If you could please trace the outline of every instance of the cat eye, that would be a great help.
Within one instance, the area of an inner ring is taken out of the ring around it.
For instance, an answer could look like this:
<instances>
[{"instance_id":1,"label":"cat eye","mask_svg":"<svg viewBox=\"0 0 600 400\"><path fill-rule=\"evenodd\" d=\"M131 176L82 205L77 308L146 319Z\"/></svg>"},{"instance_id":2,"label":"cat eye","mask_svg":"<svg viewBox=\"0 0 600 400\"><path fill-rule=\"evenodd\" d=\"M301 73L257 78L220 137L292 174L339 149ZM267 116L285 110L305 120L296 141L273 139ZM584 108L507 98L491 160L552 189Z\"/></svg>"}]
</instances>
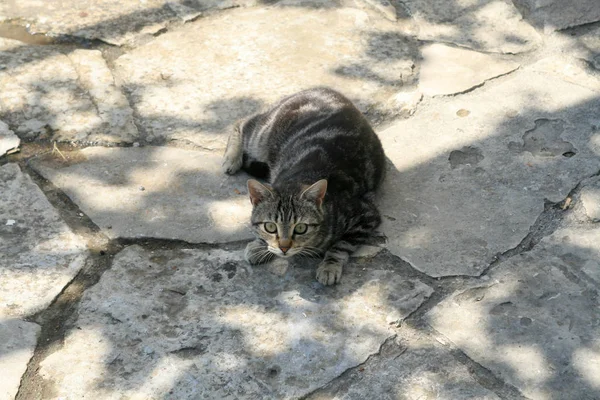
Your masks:
<instances>
[{"instance_id":1,"label":"cat eye","mask_svg":"<svg viewBox=\"0 0 600 400\"><path fill-rule=\"evenodd\" d=\"M294 233L298 234L302 234L306 233L307 229L308 228L306 224L302 223L300 223L296 225L294 229Z\"/></svg>"},{"instance_id":2,"label":"cat eye","mask_svg":"<svg viewBox=\"0 0 600 400\"><path fill-rule=\"evenodd\" d=\"M277 226L275 223L271 222L267 222L264 224L264 228L266 232L271 233L276 233L277 231Z\"/></svg>"}]
</instances>

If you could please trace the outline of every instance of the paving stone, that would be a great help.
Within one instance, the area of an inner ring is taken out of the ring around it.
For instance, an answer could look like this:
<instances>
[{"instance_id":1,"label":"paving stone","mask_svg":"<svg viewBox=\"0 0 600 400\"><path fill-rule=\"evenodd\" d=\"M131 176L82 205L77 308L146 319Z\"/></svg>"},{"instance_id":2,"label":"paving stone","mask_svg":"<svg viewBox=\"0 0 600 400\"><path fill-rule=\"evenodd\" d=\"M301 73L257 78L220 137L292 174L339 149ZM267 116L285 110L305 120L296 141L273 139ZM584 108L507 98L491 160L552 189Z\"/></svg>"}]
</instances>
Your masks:
<instances>
[{"instance_id":1,"label":"paving stone","mask_svg":"<svg viewBox=\"0 0 600 400\"><path fill-rule=\"evenodd\" d=\"M209 243L228 242L251 238L252 234L248 228L251 209L246 187L247 176L242 173L235 176L227 176L221 172L221 154L205 151L195 151L166 147L107 148L96 147L80 150L71 163L65 163L56 155L32 161L32 167L66 193L95 224L110 238L137 238L144 237L182 240L197 243Z\"/></svg>"},{"instance_id":2,"label":"paving stone","mask_svg":"<svg viewBox=\"0 0 600 400\"><path fill-rule=\"evenodd\" d=\"M600 281L593 282L586 274L585 269L593 265L597 275L600 268L600 228L596 225L579 225L562 228L540 242L533 251L512 257L493 271L487 283L464 290L446 299L427 314L427 321L473 359L504 381L518 388L528 399L596 399L600 394L600 313L598 293Z\"/></svg>"},{"instance_id":3,"label":"paving stone","mask_svg":"<svg viewBox=\"0 0 600 400\"><path fill-rule=\"evenodd\" d=\"M165 0L90 0L55 2L51 5L43 4L36 0L24 0L10 1L0 4L0 20L8 19L27 22L29 30L34 33L43 33L53 36L71 36L88 39L99 39L105 42L119 46L133 43L144 35L150 36L167 27L171 22L179 20L187 21L196 17L202 11L224 9L239 6L254 5L254 0L194 0L182 2Z\"/></svg>"},{"instance_id":4,"label":"paving stone","mask_svg":"<svg viewBox=\"0 0 600 400\"><path fill-rule=\"evenodd\" d=\"M18 148L20 143L20 139L15 135L13 131L11 131L6 123L0 121L0 157L9 152Z\"/></svg>"},{"instance_id":5,"label":"paving stone","mask_svg":"<svg viewBox=\"0 0 600 400\"><path fill-rule=\"evenodd\" d=\"M117 137L126 142L132 142L138 135L133 119L133 113L125 96L115 84L113 76L105 62L100 51L94 50L76 50L68 54L78 75L81 88L86 91L97 109L98 116L102 121L102 132L104 136L96 140L103 142L108 142Z\"/></svg>"},{"instance_id":6,"label":"paving stone","mask_svg":"<svg viewBox=\"0 0 600 400\"><path fill-rule=\"evenodd\" d=\"M406 400L421 399L425 400L444 399L477 399L482 400L501 399L497 395L479 385L473 377L467 367L459 363L449 352L438 343L426 338L419 332L411 332L411 336L407 341L404 335L394 341L390 340L383 345L378 355L371 357L366 363L346 374L309 396L306 400L361 400L365 399Z\"/></svg>"},{"instance_id":7,"label":"paving stone","mask_svg":"<svg viewBox=\"0 0 600 400\"><path fill-rule=\"evenodd\" d=\"M541 38L532 26L525 22L517 9L509 2L498 0L485 0L477 1L461 0L455 1L437 0L433 1L413 0L408 0L401 2L409 9L419 28L419 39L423 40L450 43L477 50L498 53L521 53L533 50L541 44Z\"/></svg>"},{"instance_id":8,"label":"paving stone","mask_svg":"<svg viewBox=\"0 0 600 400\"><path fill-rule=\"evenodd\" d=\"M542 59L531 66L532 69L538 71L555 75L569 82L600 92L600 72L590 68L587 62L582 60L571 57L558 55L554 55Z\"/></svg>"},{"instance_id":9,"label":"paving stone","mask_svg":"<svg viewBox=\"0 0 600 400\"><path fill-rule=\"evenodd\" d=\"M112 268L104 273L99 283L86 292L80 304L73 328L66 335L63 348L41 362L41 375L54 388L56 396L89 397L100 399L126 398L139 399L152 398L289 399L305 395L376 353L383 342L394 334L386 319L390 313L408 316L431 294L432 289L419 282L402 276L393 269L394 258L388 254L366 262L356 262L347 267L343 282L332 289L323 287L314 280L314 267L304 264L293 266L283 277L269 273L265 267L251 267L242 260L242 251L218 250L179 250L151 251L133 245L116 255Z\"/></svg>"},{"instance_id":10,"label":"paving stone","mask_svg":"<svg viewBox=\"0 0 600 400\"><path fill-rule=\"evenodd\" d=\"M392 110L395 115L406 118L413 115L416 111L419 103L423 100L423 94L419 91L409 91L407 92L400 92L392 96L388 101L388 108Z\"/></svg>"},{"instance_id":11,"label":"paving stone","mask_svg":"<svg viewBox=\"0 0 600 400\"><path fill-rule=\"evenodd\" d=\"M586 213L587 217L594 221L600 221L600 177L595 177L585 182L583 187L581 191L581 201Z\"/></svg>"},{"instance_id":12,"label":"paving stone","mask_svg":"<svg viewBox=\"0 0 600 400\"><path fill-rule=\"evenodd\" d=\"M600 6L597 0L576 0L570 1L566 7L564 2L557 0L515 0L515 4L522 10L525 17L529 21L535 26L547 33L563 29L593 22L600 21Z\"/></svg>"},{"instance_id":13,"label":"paving stone","mask_svg":"<svg viewBox=\"0 0 600 400\"><path fill-rule=\"evenodd\" d=\"M547 41L552 52L565 54L586 61L588 69L591 67L600 70L600 26L593 27L583 27L572 30L569 35L562 32L556 32L548 37Z\"/></svg>"},{"instance_id":14,"label":"paving stone","mask_svg":"<svg viewBox=\"0 0 600 400\"><path fill-rule=\"evenodd\" d=\"M421 64L419 80L419 90L423 93L430 96L441 95L448 95L463 92L479 85L490 79L516 70L520 66L516 62L500 60L489 55L440 44L431 44L421 47L421 53L424 59Z\"/></svg>"},{"instance_id":15,"label":"paving stone","mask_svg":"<svg viewBox=\"0 0 600 400\"><path fill-rule=\"evenodd\" d=\"M0 69L0 86L4 88L0 94L0 117L11 125L18 136L25 139L47 139L61 141L113 143L132 142L137 136L137 131L133 123L132 112L124 96L115 84L111 74L99 51L89 50L77 50L67 56L54 46L22 46L20 42L0 38L0 62L4 68Z\"/></svg>"},{"instance_id":16,"label":"paving stone","mask_svg":"<svg viewBox=\"0 0 600 400\"><path fill-rule=\"evenodd\" d=\"M14 400L20 386L22 374L26 371L27 365L33 354L40 328L37 324L16 319L4 318L0 317L0 383L0 400Z\"/></svg>"},{"instance_id":17,"label":"paving stone","mask_svg":"<svg viewBox=\"0 0 600 400\"><path fill-rule=\"evenodd\" d=\"M588 61L593 65L595 69L600 70L600 26L587 32L580 37L579 44L577 51L580 57Z\"/></svg>"},{"instance_id":18,"label":"paving stone","mask_svg":"<svg viewBox=\"0 0 600 400\"><path fill-rule=\"evenodd\" d=\"M254 113L282 97L313 86L329 86L339 89L355 101L363 111L384 106L389 98L405 84L412 84L415 79L414 62L417 52L416 43L406 33L403 25L386 20L374 11L349 8L279 7L237 9L204 18L200 21L162 35L146 45L135 49L116 60L116 73L127 90L148 143L159 143L165 140L178 140L211 149L222 149L236 120Z\"/></svg>"},{"instance_id":19,"label":"paving stone","mask_svg":"<svg viewBox=\"0 0 600 400\"><path fill-rule=\"evenodd\" d=\"M488 83L482 88L459 97L435 99L422 106L412 118L397 123L379 133L387 155L392 164L383 187L380 208L384 216L382 230L388 237L388 250L409 262L416 268L432 276L476 275L493 260L495 255L518 245L543 209L545 199L555 202L562 201L579 181L600 171L600 143L597 136L599 98L596 92L566 82L553 76L521 69L501 81Z\"/></svg>"},{"instance_id":20,"label":"paving stone","mask_svg":"<svg viewBox=\"0 0 600 400\"><path fill-rule=\"evenodd\" d=\"M37 186L31 180L28 176L23 174L16 164L6 164L0 168L0 211L0 317L11 316L29 316L45 308L61 291L66 284L71 281L84 264L87 254L85 243L68 228Z\"/></svg>"},{"instance_id":21,"label":"paving stone","mask_svg":"<svg viewBox=\"0 0 600 400\"><path fill-rule=\"evenodd\" d=\"M362 0L378 11L387 18L392 21L397 21L397 13L395 7L387 0Z\"/></svg>"}]
</instances>

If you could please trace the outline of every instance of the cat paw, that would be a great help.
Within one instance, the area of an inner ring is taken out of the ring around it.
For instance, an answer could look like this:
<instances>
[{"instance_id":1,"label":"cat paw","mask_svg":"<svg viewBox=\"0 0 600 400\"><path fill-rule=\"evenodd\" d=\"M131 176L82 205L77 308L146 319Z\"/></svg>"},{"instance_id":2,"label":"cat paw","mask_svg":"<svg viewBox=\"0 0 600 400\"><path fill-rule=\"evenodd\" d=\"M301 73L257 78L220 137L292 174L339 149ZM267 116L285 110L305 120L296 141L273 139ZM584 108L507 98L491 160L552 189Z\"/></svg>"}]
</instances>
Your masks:
<instances>
[{"instance_id":1,"label":"cat paw","mask_svg":"<svg viewBox=\"0 0 600 400\"><path fill-rule=\"evenodd\" d=\"M265 263L269 261L273 256L273 255L268 249L266 245L263 241L259 240L255 240L247 244L244 255L247 262L253 265L258 264Z\"/></svg>"},{"instance_id":2,"label":"cat paw","mask_svg":"<svg viewBox=\"0 0 600 400\"><path fill-rule=\"evenodd\" d=\"M342 274L342 264L325 263L321 263L317 269L316 274L316 278L318 282L324 285L332 285L340 282Z\"/></svg>"},{"instance_id":3,"label":"cat paw","mask_svg":"<svg viewBox=\"0 0 600 400\"><path fill-rule=\"evenodd\" d=\"M239 155L232 155L226 153L223 158L222 166L222 170L225 174L232 175L239 171L242 165L242 157Z\"/></svg>"}]
</instances>

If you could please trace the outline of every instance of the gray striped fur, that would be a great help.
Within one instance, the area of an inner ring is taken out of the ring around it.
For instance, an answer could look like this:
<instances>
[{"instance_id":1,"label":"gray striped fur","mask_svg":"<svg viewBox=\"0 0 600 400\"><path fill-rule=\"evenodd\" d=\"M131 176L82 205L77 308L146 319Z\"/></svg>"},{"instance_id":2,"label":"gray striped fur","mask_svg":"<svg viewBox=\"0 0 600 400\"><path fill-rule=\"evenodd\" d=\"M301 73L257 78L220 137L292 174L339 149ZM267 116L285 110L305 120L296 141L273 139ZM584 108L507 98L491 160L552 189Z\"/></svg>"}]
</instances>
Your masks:
<instances>
[{"instance_id":1,"label":"gray striped fur","mask_svg":"<svg viewBox=\"0 0 600 400\"><path fill-rule=\"evenodd\" d=\"M256 239L246 247L246 258L252 264L267 262L275 256L286 257L297 255L320 256L323 260L317 269L317 281L329 285L339 282L344 264L357 246L365 242L380 223L380 215L373 202L373 194L383 179L385 158L380 141L360 111L342 94L327 88L318 88L304 91L281 100L268 111L253 116L239 123L229 139L223 162L224 171L232 175L242 168L251 174L269 182L265 185L250 179L248 187L253 207L251 220ZM303 223L307 228L305 233L299 234L304 228Z\"/></svg>"}]
</instances>

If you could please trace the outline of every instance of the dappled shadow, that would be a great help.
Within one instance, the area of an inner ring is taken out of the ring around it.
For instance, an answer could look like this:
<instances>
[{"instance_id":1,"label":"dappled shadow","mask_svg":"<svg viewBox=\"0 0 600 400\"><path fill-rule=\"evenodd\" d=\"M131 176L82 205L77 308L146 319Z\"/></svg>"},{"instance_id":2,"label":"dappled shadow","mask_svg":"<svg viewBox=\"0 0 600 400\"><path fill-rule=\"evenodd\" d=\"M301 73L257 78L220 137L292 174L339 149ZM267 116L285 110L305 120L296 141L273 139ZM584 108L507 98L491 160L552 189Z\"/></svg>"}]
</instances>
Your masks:
<instances>
[{"instance_id":1,"label":"dappled shadow","mask_svg":"<svg viewBox=\"0 0 600 400\"><path fill-rule=\"evenodd\" d=\"M449 299L429 317L429 322L470 356L511 384L516 386L529 398L567 398L596 399L600 393L598 366L600 351L597 340L600 334L599 285L580 272L581 264L598 260L600 249L565 243L563 235L587 235L598 239L597 227L588 224L586 232L580 225L560 230L530 253L516 256L492 271L491 281L478 288L469 289ZM571 236L570 243L578 243L581 237Z\"/></svg>"},{"instance_id":2,"label":"dappled shadow","mask_svg":"<svg viewBox=\"0 0 600 400\"><path fill-rule=\"evenodd\" d=\"M348 336L346 318L360 316L334 306L360 298L360 292L367 290L363 298L389 312L397 307L388 296L377 297L377 291L383 289L401 296L411 291L385 274L377 277L378 271L387 270L405 282L411 273L392 255L382 255L366 261L356 261L347 268L346 279L340 287L324 288L314 282L314 261L306 268L300 266L290 269L282 276L274 275L263 267L256 267L246 275L230 278L226 255L220 263L207 258L208 262L191 275L186 275L190 267L183 268L183 259L192 255L167 253L154 253L156 259L148 264L143 258L128 260L126 269L131 269L131 285L118 290L140 303L117 306L118 297L108 302L101 299L109 290L114 293L113 283L124 282L116 275L88 292L102 308L94 312L92 305L79 311L80 319L67 335L90 334L81 344L102 340L103 360L97 360L99 381L92 384L99 393L159 393L165 397L185 398L198 395L191 388L203 388L211 393L278 398L290 388L306 393L351 366L365 360L343 354L350 349L344 346L337 348L346 363L324 362L331 349L319 332L341 330L341 337ZM489 157L490 142L501 141L507 156L516 157L508 143L522 138L540 117L570 119L574 116L582 117L599 98L589 102L575 105L569 110L546 111L535 108L520 111L519 119L513 124L501 119L491 136L464 143L472 148L483 149L483 154ZM388 184L400 184L411 174L432 169L432 179L452 171L462 174L491 166L481 162L470 165L458 163L453 170L450 160L451 147L438 152L432 144L432 156L420 158L418 162L393 169L388 176ZM488 328L484 335L491 339L490 352L509 343L516 345L530 343L530 336L502 338L501 325ZM586 137L580 135L575 155L568 157L558 154L547 160L558 165L596 154L592 144L586 149ZM308 363L305 368L322 368L333 375L324 375L321 382L311 379L325 372L313 372L311 378L291 377L289 365L300 360ZM127 181L113 181L110 174L98 174L90 178L112 185L138 183L131 171L147 169L148 164L132 160ZM373 332L388 332L387 321L367 316L361 318L365 324L360 337L380 337ZM160 191L176 192L180 180L197 172L180 170L169 185L161 187ZM308 311L314 311L317 304L334 305L326 319L313 319ZM293 351L276 340L297 331L300 336ZM76 348L68 338L65 346L71 377L78 379L70 367L78 358L70 353ZM492 372L506 369L513 364L498 357L491 365ZM510 187L511 171L497 168L494 173ZM552 371L543 385L554 388L553 379L559 382L560 370ZM461 206L475 214L475 207L490 207L490 203L472 202ZM552 360L556 351L537 344L544 359ZM209 309L194 302L218 295ZM438 239L433 231L430 238L420 244L426 252L431 243ZM250 271L244 262L235 261L235 271ZM512 384L519 385L520 368L515 368ZM206 174L201 180L220 180L222 175ZM593 390L583 380L579 386L580 393ZM155 325L163 326L164 331L149 333ZM131 210L122 209L120 218L126 218ZM156 158L155 149L149 153L148 159ZM419 224L402 222L409 229ZM94 322L95 314L103 323L99 326ZM525 120L527 128L515 131ZM297 300L302 307L289 308ZM240 279L232 287L230 279ZM103 310L109 311L110 315L102 317ZM511 216L505 215L506 222L511 223ZM145 172L151 176L156 173L149 169ZM59 351L54 357L62 362ZM149 325L139 325L146 318ZM306 387L307 379L315 385ZM143 214L135 214L137 218L145 218ZM574 131L565 138L573 138Z\"/></svg>"},{"instance_id":3,"label":"dappled shadow","mask_svg":"<svg viewBox=\"0 0 600 400\"><path fill-rule=\"evenodd\" d=\"M209 394L263 398L302 395L365 360L360 355L374 353L383 339L393 333L385 317L399 307L390 293L401 296L411 293L410 279L427 279L408 268L401 260L387 253L365 260L353 260L340 287L324 288L313 280L315 259L288 269L280 276L269 271L269 267L250 268L235 251L224 251L217 257L206 250L162 251L140 251L147 255L124 260L118 272L109 273L98 285L88 291L71 329L67 333L64 349L54 354L56 371L66 368L64 386L86 384L100 396L148 394L165 398L197 398L201 393L193 391L204 387ZM529 107L495 120L489 136L464 136L463 143L441 140L430 144L431 150L407 161L395 159L386 184L397 187L405 219L382 208L388 226L399 226L392 239L413 244L426 254L434 253L434 245L445 238L435 229L423 230L422 210L409 205L420 200L432 204L428 219L436 219L449 235L465 229L478 247L466 258L487 266L499 250L496 243L482 243L477 223L504 201L506 208L523 209L522 198L532 202L525 219L507 213L497 231L518 243L543 205L544 185L561 181L553 195L561 197L563 188L576 183L579 175L561 176L561 166L589 160L598 152L592 141L593 127L580 131L588 122L584 117L599 101L599 97L562 109L548 110L538 106L540 99L530 93ZM100 209L100 221L124 221L124 231L132 227L131 233L114 235L133 238L178 235L183 231L206 231L208 226L198 215L206 215L208 205L199 201L193 192L208 188L216 192L215 203L241 199L247 203L243 187L230 184L244 178L227 178L215 170L202 171L195 167L180 166L166 179L157 179L157 166L161 164L160 149L148 148L143 159L134 159L115 176L109 170L113 159L98 157L108 168L93 171L82 168L70 178L90 181L107 191L125 189L136 201L126 201L118 208L105 195L88 196L88 206ZM568 333L576 338L561 348L554 339L540 343L526 328L536 325L536 317L516 314L505 320L500 306L493 318L483 314L476 327L489 341L489 351L500 355L489 362L489 368L501 378L521 387L528 379L521 366L523 361L499 357L507 345L534 348L542 365L553 364L539 384L546 391L562 393L567 378L575 379L581 371L563 364L596 345L588 332L597 333L597 289L591 288L585 276L571 282L582 290L581 305L593 318L573 323L586 328ZM525 190L519 186L532 167L524 163L532 152L527 150L523 135L541 119L568 119L569 138L577 151L569 157L554 153L535 165L554 171L535 187ZM216 102L209 108L215 116L199 124L209 132L218 132L232 108L247 116L262 106L261 100L245 97ZM401 36L375 34L371 46L383 46L383 53L368 47L364 54L385 65L388 59L401 60L404 54L394 47L403 43ZM437 198L425 191L424 183L444 179L456 179L456 188L471 180L472 201L462 202L453 191ZM527 299L536 274L548 271L534 268L530 273L520 272L516 286L498 300L502 305L516 298ZM471 217L452 227L433 206L437 200L449 200L457 212ZM369 69L358 70L364 79L392 86L398 86L398 80L387 80ZM597 393L590 379L580 379L576 393ZM242 226L220 232L228 242L246 228ZM85 187L71 187L74 202L82 204ZM147 232L139 235L135 224L150 222L163 212ZM535 312L542 315L551 295L543 294ZM83 361L94 367L79 375L72 366ZM561 270L570 272L578 261L570 256ZM510 263L499 265L495 270L520 270ZM88 346L103 358L90 361L92 351L78 351ZM480 202L476 200L491 188L497 193ZM304 375L292 376L293 364L300 365ZM443 125L438 129L447 135L460 134ZM518 167L504 168L522 155L522 162ZM469 374L454 380L454 385L469 381ZM351 352L365 342L369 344L367 351ZM179 120L177 124L194 127L195 121ZM512 224L520 229L511 233L504 229ZM507 324L511 324L522 331L506 331ZM463 152L461 157L450 160L452 152ZM444 267L445 254L439 254L438 262ZM482 159L468 149L481 149ZM326 310L326 315L314 316L317 309ZM101 229L109 230L107 222L98 223ZM353 308L340 306L356 300ZM405 388L394 388L399 398ZM349 335L361 335L350 344ZM572 247L565 254L583 251ZM228 257L235 257L234 265L227 263ZM425 351L416 357L432 357ZM94 381L82 381L87 373ZM53 168L64 169L59 160ZM186 258L197 260L184 266ZM446 253L461 250L445 248ZM178 200L169 204L170 195ZM422 268L421 259L414 266ZM166 227L160 236L155 232ZM415 196L408 198L409 189Z\"/></svg>"}]
</instances>

